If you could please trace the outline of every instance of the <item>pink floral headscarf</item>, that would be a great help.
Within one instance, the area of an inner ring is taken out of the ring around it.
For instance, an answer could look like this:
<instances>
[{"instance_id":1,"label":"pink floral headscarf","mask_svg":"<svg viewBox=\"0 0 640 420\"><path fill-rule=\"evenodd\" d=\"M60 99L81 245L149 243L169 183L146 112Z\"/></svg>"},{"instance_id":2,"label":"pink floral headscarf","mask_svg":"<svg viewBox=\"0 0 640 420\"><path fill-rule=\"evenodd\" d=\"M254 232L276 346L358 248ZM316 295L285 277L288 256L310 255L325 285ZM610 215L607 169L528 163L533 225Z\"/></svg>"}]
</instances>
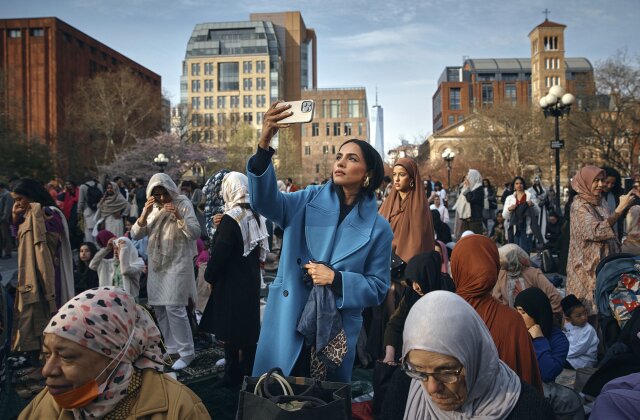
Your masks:
<instances>
[{"instance_id":1,"label":"pink floral headscarf","mask_svg":"<svg viewBox=\"0 0 640 420\"><path fill-rule=\"evenodd\" d=\"M72 410L75 418L101 418L108 413L125 397L134 368L163 370L162 354L160 349L161 335L150 315L141 307L136 304L133 298L124 289L110 286L90 289L76 296L63 305L44 330L44 334L53 334L76 343L115 360L132 336L131 342L118 367L116 373L112 376L103 393L90 404L84 407Z\"/></svg>"}]
</instances>

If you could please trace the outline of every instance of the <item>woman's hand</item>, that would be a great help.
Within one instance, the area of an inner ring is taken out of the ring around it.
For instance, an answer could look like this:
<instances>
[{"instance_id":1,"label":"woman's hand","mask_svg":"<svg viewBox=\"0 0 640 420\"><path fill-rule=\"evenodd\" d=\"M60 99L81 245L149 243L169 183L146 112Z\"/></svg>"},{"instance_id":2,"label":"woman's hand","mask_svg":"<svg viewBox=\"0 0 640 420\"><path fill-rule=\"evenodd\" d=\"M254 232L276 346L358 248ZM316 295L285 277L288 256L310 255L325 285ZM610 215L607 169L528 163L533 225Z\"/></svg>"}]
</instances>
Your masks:
<instances>
[{"instance_id":1,"label":"woman's hand","mask_svg":"<svg viewBox=\"0 0 640 420\"><path fill-rule=\"evenodd\" d=\"M333 270L323 264L310 262L303 267L307 269L308 273L312 278L314 285L319 285L323 286L332 284L334 279L335 274Z\"/></svg>"},{"instance_id":2,"label":"woman's hand","mask_svg":"<svg viewBox=\"0 0 640 420\"><path fill-rule=\"evenodd\" d=\"M26 208L25 210L17 200L13 204L12 210L13 224L17 224L20 217L21 216L26 213Z\"/></svg>"},{"instance_id":3,"label":"woman's hand","mask_svg":"<svg viewBox=\"0 0 640 420\"><path fill-rule=\"evenodd\" d=\"M395 349L393 346L387 345L385 348L385 356L382 362L387 364L392 365L396 364L395 359Z\"/></svg>"},{"instance_id":4,"label":"woman's hand","mask_svg":"<svg viewBox=\"0 0 640 420\"><path fill-rule=\"evenodd\" d=\"M138 224L142 226L146 225L147 219L153 208L154 203L155 205L155 200L153 196L150 196L145 203L142 213L139 219L138 220Z\"/></svg>"},{"instance_id":5,"label":"woman's hand","mask_svg":"<svg viewBox=\"0 0 640 420\"><path fill-rule=\"evenodd\" d=\"M508 207L508 211L511 212L512 212L516 209L516 205L510 205L512 206Z\"/></svg>"},{"instance_id":6,"label":"woman's hand","mask_svg":"<svg viewBox=\"0 0 640 420\"><path fill-rule=\"evenodd\" d=\"M628 193L628 194L620 196L620 200L618 205L616 209L615 210L616 213L621 213L625 211L626 209L634 204L637 197L638 197L638 193L636 191L632 190Z\"/></svg>"},{"instance_id":7,"label":"woman's hand","mask_svg":"<svg viewBox=\"0 0 640 420\"><path fill-rule=\"evenodd\" d=\"M182 220L182 217L176 206L172 203L169 203L164 205L164 210L171 213L175 216L177 220Z\"/></svg>"},{"instance_id":8,"label":"woman's hand","mask_svg":"<svg viewBox=\"0 0 640 420\"><path fill-rule=\"evenodd\" d=\"M224 215L222 214L217 214L212 217L212 219L215 227L217 227L219 225Z\"/></svg>"},{"instance_id":9,"label":"woman's hand","mask_svg":"<svg viewBox=\"0 0 640 420\"><path fill-rule=\"evenodd\" d=\"M290 127L290 124L281 124L279 121L294 114L289 110L292 105L278 106L281 101L273 102L263 118L262 133L259 142L259 147L268 151L271 140L281 128L286 128Z\"/></svg>"},{"instance_id":10,"label":"woman's hand","mask_svg":"<svg viewBox=\"0 0 640 420\"><path fill-rule=\"evenodd\" d=\"M531 335L532 339L543 337L544 337L544 335L539 324L535 324L528 329L529 334Z\"/></svg>"}]
</instances>

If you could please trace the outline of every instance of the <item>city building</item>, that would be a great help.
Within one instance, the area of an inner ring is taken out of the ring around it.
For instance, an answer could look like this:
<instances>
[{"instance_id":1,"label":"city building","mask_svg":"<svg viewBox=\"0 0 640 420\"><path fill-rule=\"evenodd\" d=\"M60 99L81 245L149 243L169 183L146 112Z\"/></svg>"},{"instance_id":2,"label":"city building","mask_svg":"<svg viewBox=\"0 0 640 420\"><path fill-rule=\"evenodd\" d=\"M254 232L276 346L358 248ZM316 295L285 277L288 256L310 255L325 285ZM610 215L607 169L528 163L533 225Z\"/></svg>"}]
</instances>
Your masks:
<instances>
[{"instance_id":1,"label":"city building","mask_svg":"<svg viewBox=\"0 0 640 420\"><path fill-rule=\"evenodd\" d=\"M416 144L412 144L407 140L401 140L401 145L393 149L390 149L388 153L389 157L389 163L393 166L398 159L405 158L417 158L419 150L420 145Z\"/></svg>"},{"instance_id":2,"label":"city building","mask_svg":"<svg viewBox=\"0 0 640 420\"><path fill-rule=\"evenodd\" d=\"M4 112L11 116L16 128L30 141L39 141L49 146L56 165L65 160L56 153L60 147L58 134L63 131L65 120L64 115L65 101L73 91L75 85L79 80L91 77L99 72L111 70L119 66L126 66L155 89L161 98L161 77L155 73L59 19L54 17L39 18L0 19L0 69L4 78L6 100ZM55 168L64 174L66 168Z\"/></svg>"},{"instance_id":3,"label":"city building","mask_svg":"<svg viewBox=\"0 0 640 420\"><path fill-rule=\"evenodd\" d=\"M296 181L305 184L313 182L320 182L331 177L334 158L339 148L346 140L354 138L369 139L367 103L365 87L356 87L354 88L335 88L306 90L302 92L304 99L314 100L316 105L313 121L308 124L302 124L302 174L282 174L282 176L299 177Z\"/></svg>"},{"instance_id":4,"label":"city building","mask_svg":"<svg viewBox=\"0 0 640 420\"><path fill-rule=\"evenodd\" d=\"M464 120L476 109L502 103L537 106L540 98L546 94L551 86L558 85L573 93L579 100L594 95L595 85L592 66L588 59L565 57L564 25L546 20L530 32L529 37L531 44L531 57L523 58L464 58L462 66L445 67L439 79L437 89L432 98L433 112L433 132L436 133Z\"/></svg>"},{"instance_id":5,"label":"city building","mask_svg":"<svg viewBox=\"0 0 640 420\"><path fill-rule=\"evenodd\" d=\"M371 133L370 142L375 148L378 152L383 160L385 159L384 144L384 114L382 106L378 102L378 95L376 90L376 101L375 105L371 108Z\"/></svg>"},{"instance_id":6,"label":"city building","mask_svg":"<svg viewBox=\"0 0 640 420\"><path fill-rule=\"evenodd\" d=\"M190 117L190 137L192 141L219 142L224 145L235 124L245 122L254 127L258 137L264 114L272 102L280 99L290 101L301 99L301 90L315 88L317 80L316 65L316 39L314 31L306 27L300 12L250 14L250 21L203 23L196 25L188 42L181 79L181 104L187 106ZM300 145L301 127L294 126L293 133L294 143ZM296 155L300 155L298 148Z\"/></svg>"}]
</instances>

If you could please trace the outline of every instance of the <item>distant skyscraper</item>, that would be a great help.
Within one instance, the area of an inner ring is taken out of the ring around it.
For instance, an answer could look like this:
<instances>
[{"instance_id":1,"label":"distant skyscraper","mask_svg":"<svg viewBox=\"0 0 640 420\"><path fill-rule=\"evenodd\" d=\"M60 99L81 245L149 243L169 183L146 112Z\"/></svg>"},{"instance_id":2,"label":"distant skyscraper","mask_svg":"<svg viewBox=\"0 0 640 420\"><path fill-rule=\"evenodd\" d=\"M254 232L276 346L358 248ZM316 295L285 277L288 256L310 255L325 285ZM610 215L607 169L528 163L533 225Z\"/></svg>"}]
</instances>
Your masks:
<instances>
[{"instance_id":1,"label":"distant skyscraper","mask_svg":"<svg viewBox=\"0 0 640 420\"><path fill-rule=\"evenodd\" d=\"M370 142L379 153L383 160L385 159L384 144L383 112L383 108L378 104L378 100L377 89L376 92L376 104L372 107L371 118L371 131Z\"/></svg>"}]
</instances>

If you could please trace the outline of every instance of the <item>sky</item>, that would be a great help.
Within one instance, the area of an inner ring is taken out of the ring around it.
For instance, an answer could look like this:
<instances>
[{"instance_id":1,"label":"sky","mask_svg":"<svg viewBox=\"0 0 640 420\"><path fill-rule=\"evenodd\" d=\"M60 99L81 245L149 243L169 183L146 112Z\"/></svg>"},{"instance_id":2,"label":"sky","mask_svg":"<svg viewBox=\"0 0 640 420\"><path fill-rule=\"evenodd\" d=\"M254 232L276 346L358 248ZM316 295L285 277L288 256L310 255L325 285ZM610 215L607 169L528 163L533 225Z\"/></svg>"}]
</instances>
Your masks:
<instances>
[{"instance_id":1,"label":"sky","mask_svg":"<svg viewBox=\"0 0 640 420\"><path fill-rule=\"evenodd\" d=\"M640 0L509 0L308 0L304 2L276 0L6 0L0 3L0 18L55 16L162 76L162 87L173 104L180 102L179 80L187 43L195 24L204 22L247 21L251 12L276 12L300 10L307 27L315 29L318 43L318 88L363 86L367 89L368 105L373 106L378 91L378 102L384 109L385 150L399 145L401 137L410 141L423 140L432 130L432 97L437 87L437 81L445 66L461 66L464 58L526 58L530 56L528 33L544 20L543 10L550 9L549 20L567 25L565 43L566 57L585 57L595 65L624 48L631 57L640 56L640 37L637 30L640 19Z\"/></svg>"}]
</instances>

